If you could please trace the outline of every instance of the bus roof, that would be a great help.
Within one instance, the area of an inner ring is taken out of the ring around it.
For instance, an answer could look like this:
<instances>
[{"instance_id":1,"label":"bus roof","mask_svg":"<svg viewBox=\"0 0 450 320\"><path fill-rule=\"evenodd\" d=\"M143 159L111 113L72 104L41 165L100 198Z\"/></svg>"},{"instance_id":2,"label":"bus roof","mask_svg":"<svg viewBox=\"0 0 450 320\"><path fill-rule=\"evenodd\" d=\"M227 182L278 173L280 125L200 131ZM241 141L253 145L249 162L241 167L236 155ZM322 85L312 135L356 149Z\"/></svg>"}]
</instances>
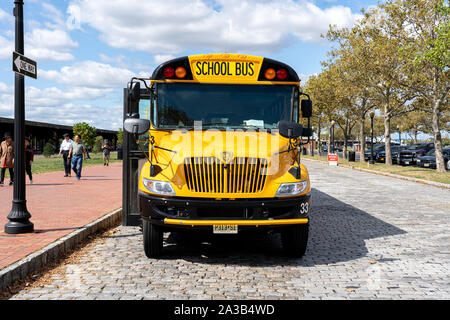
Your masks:
<instances>
[{"instance_id":1,"label":"bus roof","mask_svg":"<svg viewBox=\"0 0 450 320\"><path fill-rule=\"evenodd\" d=\"M201 54L181 57L166 62L158 66L153 73L152 78L152 82L181 82L212 83L237 84L291 84L299 85L300 80L295 70L286 64L278 61L262 57L239 54Z\"/></svg>"}]
</instances>

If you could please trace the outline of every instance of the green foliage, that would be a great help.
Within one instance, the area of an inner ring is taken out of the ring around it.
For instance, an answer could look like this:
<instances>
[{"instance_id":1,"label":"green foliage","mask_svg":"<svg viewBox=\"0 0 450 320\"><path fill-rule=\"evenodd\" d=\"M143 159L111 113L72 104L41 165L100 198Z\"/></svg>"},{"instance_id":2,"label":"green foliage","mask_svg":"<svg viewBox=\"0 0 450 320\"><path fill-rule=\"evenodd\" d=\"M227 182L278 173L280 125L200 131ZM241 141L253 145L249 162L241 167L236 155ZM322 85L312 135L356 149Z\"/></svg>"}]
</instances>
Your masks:
<instances>
[{"instance_id":1,"label":"green foliage","mask_svg":"<svg viewBox=\"0 0 450 320\"><path fill-rule=\"evenodd\" d=\"M450 147L450 138L442 138L442 143L444 147Z\"/></svg>"},{"instance_id":2,"label":"green foliage","mask_svg":"<svg viewBox=\"0 0 450 320\"><path fill-rule=\"evenodd\" d=\"M103 141L103 137L101 136L97 136L95 139L95 140L93 148L93 152L100 152L102 151Z\"/></svg>"},{"instance_id":3,"label":"green foliage","mask_svg":"<svg viewBox=\"0 0 450 320\"><path fill-rule=\"evenodd\" d=\"M359 129L359 136L362 141L368 130L367 115L370 110L377 110L374 126L375 136L385 136L387 154L389 154L389 142L391 134L398 131L411 133L416 137L418 132L432 134L437 147L438 171L444 171L441 144L441 131L448 130L450 121L450 105L448 101L450 70L450 9L448 0L384 0L377 6L363 12L363 17L350 28L331 27L325 37L334 44L328 55L328 61L322 62L323 70L320 74L309 78L305 91L312 95L316 114L323 115L326 119L322 126L327 127L326 123L335 120L345 136L351 135L352 127L356 121L355 129ZM387 163L391 162L388 156Z\"/></svg>"},{"instance_id":4,"label":"green foliage","mask_svg":"<svg viewBox=\"0 0 450 320\"><path fill-rule=\"evenodd\" d=\"M74 135L80 135L82 140L85 144L85 145L92 148L95 142L96 132L97 131L95 127L91 126L87 123L86 122L82 122L80 123L76 123L73 127L73 131Z\"/></svg>"},{"instance_id":5,"label":"green foliage","mask_svg":"<svg viewBox=\"0 0 450 320\"><path fill-rule=\"evenodd\" d=\"M441 0L434 8L434 14L443 17L442 21L434 28L433 36L428 36L426 39L426 47L424 52L418 51L414 60L416 67L422 63L430 63L441 70L450 67L450 23L449 19L450 13L450 7Z\"/></svg>"},{"instance_id":6,"label":"green foliage","mask_svg":"<svg viewBox=\"0 0 450 320\"><path fill-rule=\"evenodd\" d=\"M54 148L53 144L49 141L44 145L43 154L44 156L48 158L55 153L54 152Z\"/></svg>"},{"instance_id":7,"label":"green foliage","mask_svg":"<svg viewBox=\"0 0 450 320\"><path fill-rule=\"evenodd\" d=\"M117 146L118 146L122 147L123 145L123 129L121 128L118 129L117 140Z\"/></svg>"}]
</instances>

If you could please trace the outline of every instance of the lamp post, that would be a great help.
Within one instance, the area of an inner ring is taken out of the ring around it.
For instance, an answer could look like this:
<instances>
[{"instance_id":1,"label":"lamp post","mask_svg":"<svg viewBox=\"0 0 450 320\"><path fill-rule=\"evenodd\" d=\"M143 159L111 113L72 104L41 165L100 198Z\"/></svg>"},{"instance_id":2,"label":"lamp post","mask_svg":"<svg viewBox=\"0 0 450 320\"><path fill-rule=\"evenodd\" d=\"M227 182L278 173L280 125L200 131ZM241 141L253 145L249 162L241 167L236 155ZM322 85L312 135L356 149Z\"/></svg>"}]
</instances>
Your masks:
<instances>
[{"instance_id":1,"label":"lamp post","mask_svg":"<svg viewBox=\"0 0 450 320\"><path fill-rule=\"evenodd\" d=\"M310 153L313 158L314 156L314 147L313 149L314 143L313 144L314 138L314 133L311 139L310 146L311 153L310 151ZM313 134L314 132L315 127L313 125L312 130Z\"/></svg>"},{"instance_id":2,"label":"lamp post","mask_svg":"<svg viewBox=\"0 0 450 320\"><path fill-rule=\"evenodd\" d=\"M29 220L31 216L27 209L26 203L25 186L25 138L24 134L25 130L25 94L24 90L25 84L23 75L15 73L15 96L14 100L15 104L14 123L15 154L14 158L15 168L15 178L12 204L12 208L7 217L10 221L5 224L4 231L8 234L30 233L34 231L34 224ZM15 25L15 48L16 52L22 55L24 54L23 1L24 0L14 0L15 8L14 7Z\"/></svg>"},{"instance_id":3,"label":"lamp post","mask_svg":"<svg viewBox=\"0 0 450 320\"><path fill-rule=\"evenodd\" d=\"M331 121L331 146L332 150L331 148L331 153L334 153L335 148L334 143L334 129L335 121L333 121L335 120Z\"/></svg>"},{"instance_id":4,"label":"lamp post","mask_svg":"<svg viewBox=\"0 0 450 320\"><path fill-rule=\"evenodd\" d=\"M369 164L374 164L374 154L373 133L373 124L374 116L375 114L373 110L370 112L371 124L371 155L370 159Z\"/></svg>"},{"instance_id":5,"label":"lamp post","mask_svg":"<svg viewBox=\"0 0 450 320\"><path fill-rule=\"evenodd\" d=\"M399 143L401 146L401 136L400 127L401 126L397 125L397 129L399 136Z\"/></svg>"}]
</instances>

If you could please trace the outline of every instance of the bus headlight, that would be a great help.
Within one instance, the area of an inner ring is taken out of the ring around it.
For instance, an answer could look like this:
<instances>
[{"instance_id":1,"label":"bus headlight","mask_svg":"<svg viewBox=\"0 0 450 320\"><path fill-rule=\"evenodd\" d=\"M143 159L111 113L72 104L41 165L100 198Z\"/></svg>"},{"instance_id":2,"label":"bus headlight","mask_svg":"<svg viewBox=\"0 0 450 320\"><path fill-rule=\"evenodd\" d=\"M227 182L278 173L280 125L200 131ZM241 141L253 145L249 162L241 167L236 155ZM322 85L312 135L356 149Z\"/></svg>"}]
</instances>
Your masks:
<instances>
[{"instance_id":1,"label":"bus headlight","mask_svg":"<svg viewBox=\"0 0 450 320\"><path fill-rule=\"evenodd\" d=\"M148 191L155 194L165 195L174 196L176 195L174 190L170 182L158 181L151 180L144 178L143 179L143 184Z\"/></svg>"},{"instance_id":2,"label":"bus headlight","mask_svg":"<svg viewBox=\"0 0 450 320\"><path fill-rule=\"evenodd\" d=\"M284 183L279 186L278 190L275 195L275 196L280 197L294 196L302 193L307 189L308 185L308 181L300 181L302 182L292 183Z\"/></svg>"}]
</instances>

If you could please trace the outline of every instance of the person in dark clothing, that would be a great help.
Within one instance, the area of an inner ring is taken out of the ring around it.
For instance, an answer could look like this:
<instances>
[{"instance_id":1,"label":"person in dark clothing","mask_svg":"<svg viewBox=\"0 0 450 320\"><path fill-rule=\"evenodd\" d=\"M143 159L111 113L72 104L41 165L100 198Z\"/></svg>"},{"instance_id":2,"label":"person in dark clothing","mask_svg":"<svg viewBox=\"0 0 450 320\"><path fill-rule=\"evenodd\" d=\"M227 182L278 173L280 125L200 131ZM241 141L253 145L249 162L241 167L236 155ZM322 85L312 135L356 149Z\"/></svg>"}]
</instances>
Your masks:
<instances>
[{"instance_id":1,"label":"person in dark clothing","mask_svg":"<svg viewBox=\"0 0 450 320\"><path fill-rule=\"evenodd\" d=\"M11 135L7 132L4 137L5 141L1 142L0 147L0 166L1 170L0 177L0 185L3 185L5 176L6 169L9 168L10 177L10 181L9 185L12 185L14 182L14 147Z\"/></svg>"},{"instance_id":2,"label":"person in dark clothing","mask_svg":"<svg viewBox=\"0 0 450 320\"><path fill-rule=\"evenodd\" d=\"M110 145L108 140L105 140L103 145L102 148L104 164L104 166L109 166L110 156L111 151L112 149Z\"/></svg>"},{"instance_id":3,"label":"person in dark clothing","mask_svg":"<svg viewBox=\"0 0 450 320\"><path fill-rule=\"evenodd\" d=\"M67 135L67 133L63 135L64 139L61 144L60 149L58 156L64 155L63 156L63 158L65 173L64 177L70 177L71 175L71 166L69 157L69 152L73 142L70 138L68 133Z\"/></svg>"},{"instance_id":4,"label":"person in dark clothing","mask_svg":"<svg viewBox=\"0 0 450 320\"><path fill-rule=\"evenodd\" d=\"M27 136L25 139L25 156L26 160L25 167L27 175L29 176L30 184L33 184L32 170L31 169L32 163L34 160L34 150L30 143L30 140Z\"/></svg>"}]
</instances>

